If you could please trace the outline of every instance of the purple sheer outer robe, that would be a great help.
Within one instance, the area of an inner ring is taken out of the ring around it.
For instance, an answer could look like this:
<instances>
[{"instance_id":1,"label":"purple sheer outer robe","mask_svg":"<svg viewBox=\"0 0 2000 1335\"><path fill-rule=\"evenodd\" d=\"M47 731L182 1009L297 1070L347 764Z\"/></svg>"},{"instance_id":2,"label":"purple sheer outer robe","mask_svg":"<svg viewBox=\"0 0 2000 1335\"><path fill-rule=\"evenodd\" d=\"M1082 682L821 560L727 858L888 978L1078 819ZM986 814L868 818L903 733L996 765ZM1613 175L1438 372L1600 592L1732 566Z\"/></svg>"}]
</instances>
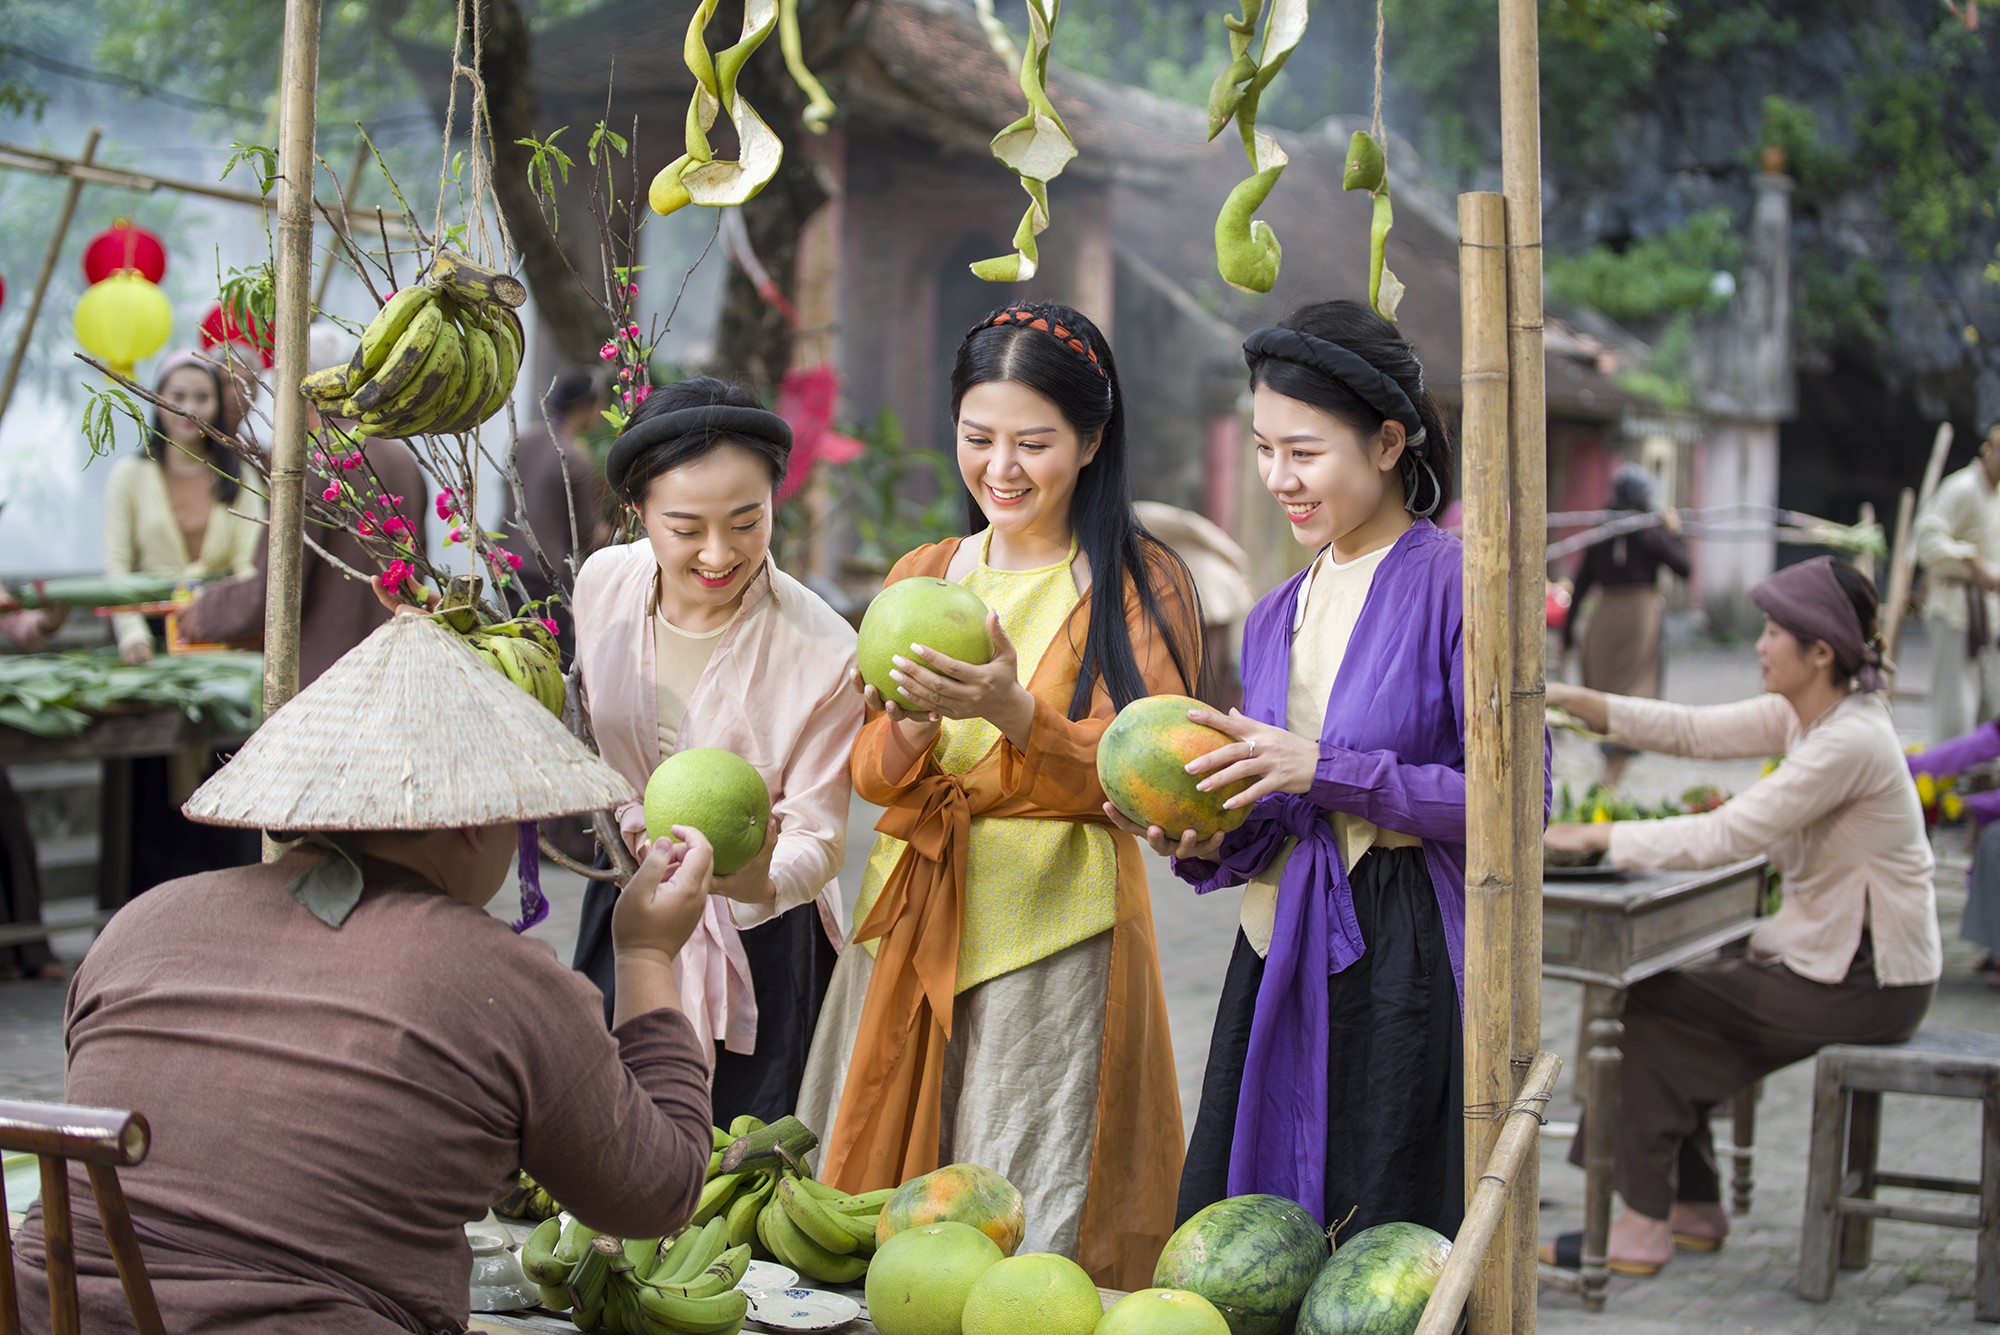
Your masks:
<instances>
[{"instance_id":1,"label":"purple sheer outer robe","mask_svg":"<svg viewBox=\"0 0 2000 1335\"><path fill-rule=\"evenodd\" d=\"M1251 880L1271 863L1289 838L1299 841L1281 879L1272 940L1255 1006L1231 1155L1229 1193L1268 1192L1294 1200L1318 1219L1323 1213L1328 1074L1333 1038L1328 1031L1326 976L1350 966L1365 950L1342 857L1324 814L1338 810L1421 839L1459 991L1463 996L1465 843L1464 706L1461 544L1427 520L1420 520L1398 540L1378 568L1328 701L1315 779L1308 794L1277 794L1258 801L1245 825L1225 836L1216 861L1175 860L1174 871L1201 893ZM1243 713L1261 722L1285 727L1295 607L1303 572L1261 599L1245 625ZM1545 820L1550 801L1545 733Z\"/></svg>"},{"instance_id":2,"label":"purple sheer outer robe","mask_svg":"<svg viewBox=\"0 0 2000 1335\"><path fill-rule=\"evenodd\" d=\"M2000 722L1989 721L1961 736L1935 745L1928 749L1911 755L1908 762L1912 776L1927 774L1940 778L1956 775L1971 767L2000 757ZM1963 801L1976 826L1981 827L2000 819L2000 788L1964 795ZM1968 867L1968 883L1972 871Z\"/></svg>"}]
</instances>

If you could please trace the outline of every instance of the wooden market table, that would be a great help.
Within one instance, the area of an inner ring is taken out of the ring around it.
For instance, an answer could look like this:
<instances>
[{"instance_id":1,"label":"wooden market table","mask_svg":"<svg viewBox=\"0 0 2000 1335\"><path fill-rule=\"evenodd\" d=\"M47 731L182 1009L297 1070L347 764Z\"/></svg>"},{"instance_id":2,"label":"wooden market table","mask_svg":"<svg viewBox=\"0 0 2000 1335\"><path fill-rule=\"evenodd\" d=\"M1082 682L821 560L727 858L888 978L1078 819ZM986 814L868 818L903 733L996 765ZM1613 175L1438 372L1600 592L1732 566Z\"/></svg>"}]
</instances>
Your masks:
<instances>
[{"instance_id":1,"label":"wooden market table","mask_svg":"<svg viewBox=\"0 0 2000 1335\"><path fill-rule=\"evenodd\" d=\"M65 737L44 737L0 725L0 767L94 760L102 762L103 774L99 819L100 845L95 912L39 925L0 924L0 946L40 939L54 932L94 929L103 925L124 900L130 866L132 822L132 762L139 758L167 755L183 749L221 749L239 744L248 736L244 731L190 719L178 709L162 708L104 716L82 731Z\"/></svg>"},{"instance_id":2,"label":"wooden market table","mask_svg":"<svg viewBox=\"0 0 2000 1335\"><path fill-rule=\"evenodd\" d=\"M566 1315L558 1316L538 1311L498 1314L473 1313L468 1329L475 1332L533 1331L551 1335L575 1335L576 1328ZM857 1286L829 1286L811 1285L851 1297L860 1305L861 1315L837 1329L840 1335L876 1335L876 1329L869 1318L863 1289ZM1099 1288L1100 1297L1105 1308L1125 1296L1125 1292ZM754 1319L746 1322L745 1329L753 1332L774 1329L760 1326ZM1022 1335L1035 1335L1032 1331Z\"/></svg>"},{"instance_id":3,"label":"wooden market table","mask_svg":"<svg viewBox=\"0 0 2000 1335\"><path fill-rule=\"evenodd\" d=\"M1577 871L1549 868L1544 883L1543 976L1584 984L1576 1086L1588 1114L1584 1127L1585 1199L1584 1264L1580 1274L1543 1267L1544 1281L1579 1290L1587 1311L1602 1311L1609 1272L1605 1269L1621 1086L1623 1013L1628 989L1639 981L1695 961L1746 938L1758 924L1766 898L1766 861L1760 857L1705 871ZM1747 1208L1750 1190L1750 1093L1737 1097L1734 1131L1737 1148L1731 1183L1738 1213Z\"/></svg>"}]
</instances>

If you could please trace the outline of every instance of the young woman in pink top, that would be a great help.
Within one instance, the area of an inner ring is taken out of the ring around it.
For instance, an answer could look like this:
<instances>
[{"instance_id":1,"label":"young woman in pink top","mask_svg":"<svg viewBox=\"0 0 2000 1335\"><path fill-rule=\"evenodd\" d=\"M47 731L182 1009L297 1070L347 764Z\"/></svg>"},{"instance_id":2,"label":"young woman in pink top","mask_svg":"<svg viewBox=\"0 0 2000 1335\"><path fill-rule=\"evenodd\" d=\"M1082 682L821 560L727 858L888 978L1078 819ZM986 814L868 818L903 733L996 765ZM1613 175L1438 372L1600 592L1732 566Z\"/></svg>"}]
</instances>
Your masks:
<instances>
[{"instance_id":1,"label":"young woman in pink top","mask_svg":"<svg viewBox=\"0 0 2000 1335\"><path fill-rule=\"evenodd\" d=\"M1626 1210L1611 1226L1607 1263L1614 1274L1652 1275L1680 1248L1712 1252L1728 1233L1708 1123L1709 1110L1755 1081L1832 1043L1891 1043L1913 1035L1930 1004L1941 968L1931 848L1883 686L1875 590L1854 566L1823 556L1784 569L1754 587L1750 597L1768 618L1757 644L1765 695L1733 704L1694 708L1550 683L1547 697L1591 728L1652 752L1704 758L1784 756L1777 769L1714 811L1662 820L1550 826L1545 841L1552 850L1604 853L1620 867L1692 869L1766 856L1783 877L1784 904L1751 935L1748 954L1658 975L1631 988L1625 1011L1615 1184ZM1580 1262L1581 1234L1567 1234L1545 1250L1544 1259L1574 1267ZM1572 1162L1581 1162L1581 1135L1572 1144Z\"/></svg>"},{"instance_id":2,"label":"young woman in pink top","mask_svg":"<svg viewBox=\"0 0 2000 1335\"><path fill-rule=\"evenodd\" d=\"M758 769L772 796L771 836L759 858L716 883L701 922L676 961L687 1015L714 1061L712 1095L717 1121L748 1113L770 1120L793 1111L809 1045L842 937L838 886L851 788L847 761L865 708L846 680L855 663L855 631L817 595L775 566L770 553L775 488L784 475L791 444L789 427L742 389L703 377L654 390L612 447L605 467L610 488L639 518L643 539L595 552L579 572L575 592L576 652L591 727L602 756L631 782L634 796L618 813L622 833L635 854L646 847L642 794L660 760L681 750L710 746L734 752ZM594 882L586 896L574 965L600 985L608 1013L615 993L609 930L616 887Z\"/></svg>"}]
</instances>

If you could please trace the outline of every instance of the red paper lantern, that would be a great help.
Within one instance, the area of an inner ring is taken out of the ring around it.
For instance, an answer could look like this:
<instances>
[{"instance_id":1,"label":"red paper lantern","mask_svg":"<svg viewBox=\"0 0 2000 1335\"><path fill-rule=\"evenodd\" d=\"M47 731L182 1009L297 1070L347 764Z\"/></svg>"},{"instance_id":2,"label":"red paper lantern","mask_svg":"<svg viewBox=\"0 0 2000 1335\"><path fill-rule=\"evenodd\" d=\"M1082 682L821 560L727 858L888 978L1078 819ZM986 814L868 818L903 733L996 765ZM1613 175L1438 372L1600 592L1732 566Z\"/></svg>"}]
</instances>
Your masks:
<instances>
[{"instance_id":1,"label":"red paper lantern","mask_svg":"<svg viewBox=\"0 0 2000 1335\"><path fill-rule=\"evenodd\" d=\"M148 230L136 226L127 219L117 219L111 228L91 240L86 246L83 256L83 267L87 282L93 285L120 271L135 270L150 283L159 283L166 269L167 257L161 240Z\"/></svg>"},{"instance_id":2,"label":"red paper lantern","mask_svg":"<svg viewBox=\"0 0 2000 1335\"><path fill-rule=\"evenodd\" d=\"M267 370L274 364L270 330L250 312L225 311L218 302L204 317L199 328L199 343L204 349L227 343L240 343L254 350Z\"/></svg>"}]
</instances>

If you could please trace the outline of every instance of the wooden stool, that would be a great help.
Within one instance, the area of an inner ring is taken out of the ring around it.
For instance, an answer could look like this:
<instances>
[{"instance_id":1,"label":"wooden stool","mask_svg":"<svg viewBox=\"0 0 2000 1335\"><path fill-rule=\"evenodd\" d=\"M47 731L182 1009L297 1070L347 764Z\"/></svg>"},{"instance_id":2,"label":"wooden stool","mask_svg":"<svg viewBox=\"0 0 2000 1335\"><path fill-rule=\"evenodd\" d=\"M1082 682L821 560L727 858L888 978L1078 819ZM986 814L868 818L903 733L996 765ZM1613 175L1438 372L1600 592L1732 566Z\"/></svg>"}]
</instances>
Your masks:
<instances>
[{"instance_id":1,"label":"wooden stool","mask_svg":"<svg viewBox=\"0 0 2000 1335\"><path fill-rule=\"evenodd\" d=\"M40 1158L45 1256L51 1316L51 1335L80 1335L68 1171L71 1159L85 1163L101 1223L139 1335L164 1335L165 1330L141 1255L116 1169L137 1165L147 1156L150 1134L145 1118L132 1112L0 1100L0 1150L33 1153ZM16 1335L23 1330L17 1304L11 1238L0 1224L0 1335ZM0 1185L0 1218L5 1214L4 1185Z\"/></svg>"},{"instance_id":2,"label":"wooden stool","mask_svg":"<svg viewBox=\"0 0 2000 1335\"><path fill-rule=\"evenodd\" d=\"M1977 1230L1975 1317L1982 1322L2000 1322L2000 1034L1926 1029L1904 1044L1878 1046L1834 1045L1817 1055L1814 1115L1797 1287L1800 1298L1823 1302L1830 1296L1836 1268L1859 1269L1870 1263L1873 1219L1881 1218ZM1975 1181L1878 1171L1881 1095L1888 1092L1981 1100L1983 1107L1979 1179ZM1881 1185L1978 1196L1977 1213L1880 1203L1874 1196Z\"/></svg>"}]
</instances>

